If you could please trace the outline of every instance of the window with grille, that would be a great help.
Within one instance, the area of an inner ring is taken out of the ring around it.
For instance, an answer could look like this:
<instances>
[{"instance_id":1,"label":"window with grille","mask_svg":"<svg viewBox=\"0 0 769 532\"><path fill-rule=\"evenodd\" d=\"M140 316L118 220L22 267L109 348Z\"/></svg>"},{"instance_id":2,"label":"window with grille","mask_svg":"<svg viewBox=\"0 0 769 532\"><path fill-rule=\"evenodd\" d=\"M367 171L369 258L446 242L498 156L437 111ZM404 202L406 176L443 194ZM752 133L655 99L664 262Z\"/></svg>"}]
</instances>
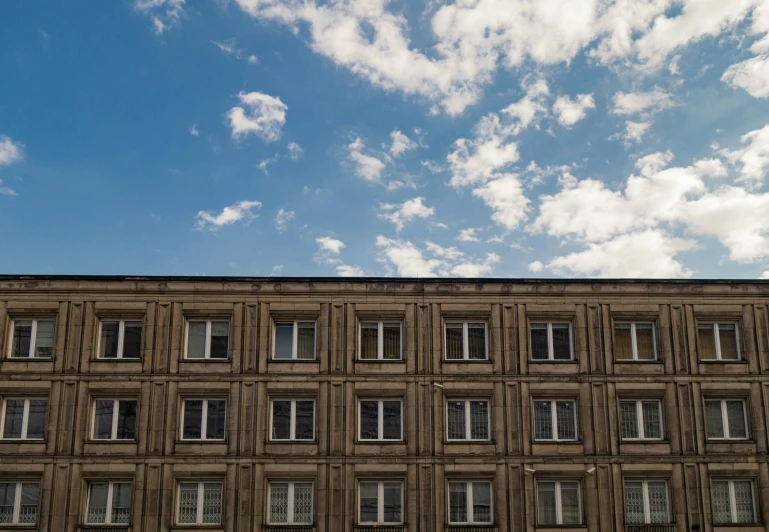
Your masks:
<instances>
[{"instance_id":1,"label":"window with grille","mask_svg":"<svg viewBox=\"0 0 769 532\"><path fill-rule=\"evenodd\" d=\"M581 525L581 500L580 483L576 481L538 481L537 486L537 513L538 525L542 526L563 525Z\"/></svg>"},{"instance_id":2,"label":"window with grille","mask_svg":"<svg viewBox=\"0 0 769 532\"><path fill-rule=\"evenodd\" d=\"M447 322L445 326L445 354L446 360L488 360L488 353L486 323L478 322Z\"/></svg>"},{"instance_id":3,"label":"window with grille","mask_svg":"<svg viewBox=\"0 0 769 532\"><path fill-rule=\"evenodd\" d=\"M270 439L274 441L287 440L314 440L314 411L315 401L310 399L272 399L272 407Z\"/></svg>"},{"instance_id":4,"label":"window with grille","mask_svg":"<svg viewBox=\"0 0 769 532\"><path fill-rule=\"evenodd\" d=\"M7 482L0 482L0 524L24 526L23 525L33 526L37 524L37 520L39 496L39 482L15 481Z\"/></svg>"},{"instance_id":5,"label":"window with grille","mask_svg":"<svg viewBox=\"0 0 769 532\"><path fill-rule=\"evenodd\" d=\"M225 440L226 404L226 399L202 399L192 398L183 400L183 411L182 440Z\"/></svg>"},{"instance_id":6,"label":"window with grille","mask_svg":"<svg viewBox=\"0 0 769 532\"><path fill-rule=\"evenodd\" d=\"M714 520L715 524L752 524L757 522L756 513L753 481L746 479L713 480L711 484L712 489Z\"/></svg>"},{"instance_id":7,"label":"window with grille","mask_svg":"<svg viewBox=\"0 0 769 532\"><path fill-rule=\"evenodd\" d=\"M625 521L629 524L670 524L670 510L667 483L663 480L627 480L625 484Z\"/></svg>"},{"instance_id":8,"label":"window with grille","mask_svg":"<svg viewBox=\"0 0 769 532\"><path fill-rule=\"evenodd\" d=\"M359 440L402 440L402 401L395 399L360 399L359 404Z\"/></svg>"},{"instance_id":9,"label":"window with grille","mask_svg":"<svg viewBox=\"0 0 769 532\"><path fill-rule=\"evenodd\" d=\"M574 400L536 400L534 403L534 426L535 440L542 441L575 441L577 438L576 423L576 405Z\"/></svg>"},{"instance_id":10,"label":"window with grille","mask_svg":"<svg viewBox=\"0 0 769 532\"><path fill-rule=\"evenodd\" d=\"M657 361L656 338L654 324L649 322L615 322L614 327L614 351L615 359L619 361Z\"/></svg>"},{"instance_id":11,"label":"window with grille","mask_svg":"<svg viewBox=\"0 0 769 532\"><path fill-rule=\"evenodd\" d=\"M463 399L451 399L446 401L447 407L447 440L490 440L490 429L489 400Z\"/></svg>"},{"instance_id":12,"label":"window with grille","mask_svg":"<svg viewBox=\"0 0 769 532\"><path fill-rule=\"evenodd\" d=\"M2 435L3 439L37 440L44 439L47 405L47 399L41 398L8 398L3 401Z\"/></svg>"},{"instance_id":13,"label":"window with grille","mask_svg":"<svg viewBox=\"0 0 769 532\"><path fill-rule=\"evenodd\" d=\"M88 488L88 495L86 515L86 524L129 524L131 515L132 486L130 482L111 482L90 482Z\"/></svg>"},{"instance_id":14,"label":"window with grille","mask_svg":"<svg viewBox=\"0 0 769 532\"><path fill-rule=\"evenodd\" d=\"M99 440L134 440L136 436L137 399L95 399L94 404L94 411L92 431L92 438Z\"/></svg>"},{"instance_id":15,"label":"window with grille","mask_svg":"<svg viewBox=\"0 0 769 532\"><path fill-rule=\"evenodd\" d=\"M657 400L620 400L620 421L622 440L631 440L661 439L663 435L661 407L661 401Z\"/></svg>"},{"instance_id":16,"label":"window with grille","mask_svg":"<svg viewBox=\"0 0 769 532\"><path fill-rule=\"evenodd\" d=\"M697 327L699 356L701 360L735 361L740 360L740 354L738 328L736 323L704 323L700 322Z\"/></svg>"},{"instance_id":17,"label":"window with grille","mask_svg":"<svg viewBox=\"0 0 769 532\"><path fill-rule=\"evenodd\" d=\"M198 360L211 359L216 359L220 360L228 358L229 339L230 325L229 321L201 320L193 320L187 322L187 334L186 359Z\"/></svg>"},{"instance_id":18,"label":"window with grille","mask_svg":"<svg viewBox=\"0 0 769 532\"><path fill-rule=\"evenodd\" d=\"M304 525L309 525L313 523L313 483L305 481L270 481L269 486L269 524Z\"/></svg>"},{"instance_id":19,"label":"window with grille","mask_svg":"<svg viewBox=\"0 0 769 532\"><path fill-rule=\"evenodd\" d=\"M740 399L707 399L705 402L707 434L708 439L748 439L748 434L747 414L744 400Z\"/></svg>"},{"instance_id":20,"label":"window with grille","mask_svg":"<svg viewBox=\"0 0 769 532\"><path fill-rule=\"evenodd\" d=\"M316 323L308 321L295 321L291 322L276 322L274 328L273 353L273 358L279 360L314 360L316 356L315 342L316 336Z\"/></svg>"},{"instance_id":21,"label":"window with grille","mask_svg":"<svg viewBox=\"0 0 769 532\"><path fill-rule=\"evenodd\" d=\"M177 524L208 525L220 525L222 521L223 497L223 487L221 482L200 481L190 482L179 482L178 489Z\"/></svg>"},{"instance_id":22,"label":"window with grille","mask_svg":"<svg viewBox=\"0 0 769 532\"><path fill-rule=\"evenodd\" d=\"M401 322L365 321L361 321L359 329L360 333L359 346L359 360L402 360L401 326Z\"/></svg>"},{"instance_id":23,"label":"window with grille","mask_svg":"<svg viewBox=\"0 0 769 532\"><path fill-rule=\"evenodd\" d=\"M380 524L384 525L403 524L403 483L399 481L359 481L359 490L358 520L360 524L371 525Z\"/></svg>"},{"instance_id":24,"label":"window with grille","mask_svg":"<svg viewBox=\"0 0 769 532\"><path fill-rule=\"evenodd\" d=\"M103 320L100 324L100 337L98 353L98 357L104 359L141 359L141 351L142 322L129 320Z\"/></svg>"},{"instance_id":25,"label":"window with grille","mask_svg":"<svg viewBox=\"0 0 769 532\"><path fill-rule=\"evenodd\" d=\"M492 493L491 481L473 481L471 482L449 482L448 486L449 510L449 524L491 524L493 520Z\"/></svg>"},{"instance_id":26,"label":"window with grille","mask_svg":"<svg viewBox=\"0 0 769 532\"><path fill-rule=\"evenodd\" d=\"M573 359L571 332L571 323L541 322L532 322L530 326L530 331L531 357L533 361L567 361Z\"/></svg>"},{"instance_id":27,"label":"window with grille","mask_svg":"<svg viewBox=\"0 0 769 532\"><path fill-rule=\"evenodd\" d=\"M13 324L10 357L15 358L51 358L53 354L54 326L55 321L51 319L31 319L27 320L14 320Z\"/></svg>"}]
</instances>

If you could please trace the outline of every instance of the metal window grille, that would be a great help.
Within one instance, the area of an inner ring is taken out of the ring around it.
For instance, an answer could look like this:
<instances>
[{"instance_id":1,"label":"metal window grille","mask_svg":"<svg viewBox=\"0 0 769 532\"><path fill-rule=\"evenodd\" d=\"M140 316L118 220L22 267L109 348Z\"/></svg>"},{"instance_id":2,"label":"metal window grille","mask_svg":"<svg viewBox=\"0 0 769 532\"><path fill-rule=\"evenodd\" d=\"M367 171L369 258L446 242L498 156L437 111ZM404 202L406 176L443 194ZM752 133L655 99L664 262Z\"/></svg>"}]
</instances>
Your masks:
<instances>
[{"instance_id":1,"label":"metal window grille","mask_svg":"<svg viewBox=\"0 0 769 532\"><path fill-rule=\"evenodd\" d=\"M472 482L449 482L449 524L487 524L493 522L493 512L491 483L487 481L476 481Z\"/></svg>"},{"instance_id":2,"label":"metal window grille","mask_svg":"<svg viewBox=\"0 0 769 532\"><path fill-rule=\"evenodd\" d=\"M177 520L178 524L192 524L196 525L215 524L220 524L222 519L223 486L221 482L195 481L197 482L181 482L179 486Z\"/></svg>"},{"instance_id":3,"label":"metal window grille","mask_svg":"<svg viewBox=\"0 0 769 532\"><path fill-rule=\"evenodd\" d=\"M751 524L756 522L755 500L752 480L733 479L735 480L713 480L712 485L714 519L717 524Z\"/></svg>"},{"instance_id":4,"label":"metal window grille","mask_svg":"<svg viewBox=\"0 0 769 532\"><path fill-rule=\"evenodd\" d=\"M453 322L451 323L446 323L445 329L446 353L445 355L447 360L488 360L488 352L486 328L486 323L470 322Z\"/></svg>"},{"instance_id":5,"label":"metal window grille","mask_svg":"<svg viewBox=\"0 0 769 532\"><path fill-rule=\"evenodd\" d=\"M130 522L131 504L131 482L90 482L88 493L88 504L86 514L86 524L126 524Z\"/></svg>"},{"instance_id":6,"label":"metal window grille","mask_svg":"<svg viewBox=\"0 0 769 532\"><path fill-rule=\"evenodd\" d=\"M447 400L447 440L487 440L490 438L489 415L489 404L487 400Z\"/></svg>"},{"instance_id":7,"label":"metal window grille","mask_svg":"<svg viewBox=\"0 0 769 532\"><path fill-rule=\"evenodd\" d=\"M2 482L0 485L0 524L19 525L30 525L37 523L37 512L39 497L39 483L35 482Z\"/></svg>"},{"instance_id":8,"label":"metal window grille","mask_svg":"<svg viewBox=\"0 0 769 532\"><path fill-rule=\"evenodd\" d=\"M311 524L313 520L313 484L309 482L269 482L269 524L281 524L294 525Z\"/></svg>"}]
</instances>

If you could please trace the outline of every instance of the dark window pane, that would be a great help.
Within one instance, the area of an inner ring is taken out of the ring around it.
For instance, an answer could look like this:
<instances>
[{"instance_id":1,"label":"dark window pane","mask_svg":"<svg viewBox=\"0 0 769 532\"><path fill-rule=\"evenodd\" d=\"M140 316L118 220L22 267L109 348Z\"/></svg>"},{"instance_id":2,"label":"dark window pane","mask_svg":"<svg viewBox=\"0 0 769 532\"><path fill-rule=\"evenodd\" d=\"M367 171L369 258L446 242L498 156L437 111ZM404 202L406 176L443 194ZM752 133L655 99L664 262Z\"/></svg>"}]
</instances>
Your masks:
<instances>
[{"instance_id":1,"label":"dark window pane","mask_svg":"<svg viewBox=\"0 0 769 532\"><path fill-rule=\"evenodd\" d=\"M464 483L454 482L449 484L449 503L450 509L449 522L454 523L464 523L468 521L467 508L467 485Z\"/></svg>"},{"instance_id":2,"label":"dark window pane","mask_svg":"<svg viewBox=\"0 0 769 532\"><path fill-rule=\"evenodd\" d=\"M717 357L715 347L714 325L711 323L705 323L698 326L698 341L697 345L699 352L699 358L702 360L715 360Z\"/></svg>"},{"instance_id":3,"label":"dark window pane","mask_svg":"<svg viewBox=\"0 0 769 532\"><path fill-rule=\"evenodd\" d=\"M363 360L370 360L377 359L378 341L378 327L376 323L368 323L364 324L361 324L361 336L360 341L361 349L360 358Z\"/></svg>"},{"instance_id":4,"label":"dark window pane","mask_svg":"<svg viewBox=\"0 0 769 532\"><path fill-rule=\"evenodd\" d=\"M89 523L106 523L108 491L108 483L104 482L95 482L90 484L88 506L88 511L86 521Z\"/></svg>"},{"instance_id":5,"label":"dark window pane","mask_svg":"<svg viewBox=\"0 0 769 532\"><path fill-rule=\"evenodd\" d=\"M35 344L35 352L34 356L40 358L51 358L53 351L54 321L52 320L38 320Z\"/></svg>"},{"instance_id":6,"label":"dark window pane","mask_svg":"<svg viewBox=\"0 0 769 532\"><path fill-rule=\"evenodd\" d=\"M463 359L463 324L446 324L446 360L459 360Z\"/></svg>"},{"instance_id":7,"label":"dark window pane","mask_svg":"<svg viewBox=\"0 0 769 532\"><path fill-rule=\"evenodd\" d=\"M705 401L706 411L706 416L707 438L723 438L725 437L722 413L721 400Z\"/></svg>"},{"instance_id":8,"label":"dark window pane","mask_svg":"<svg viewBox=\"0 0 769 532\"><path fill-rule=\"evenodd\" d=\"M465 414L465 401L447 401L448 415L447 414L448 423L448 428L447 435L448 439L466 439Z\"/></svg>"},{"instance_id":9,"label":"dark window pane","mask_svg":"<svg viewBox=\"0 0 769 532\"><path fill-rule=\"evenodd\" d=\"M102 322L100 344L100 358L117 358L118 354L119 322Z\"/></svg>"},{"instance_id":10,"label":"dark window pane","mask_svg":"<svg viewBox=\"0 0 769 532\"><path fill-rule=\"evenodd\" d=\"M45 435L45 424L46 418L47 400L43 399L29 400L29 413L27 425L27 439L43 439Z\"/></svg>"},{"instance_id":11,"label":"dark window pane","mask_svg":"<svg viewBox=\"0 0 769 532\"><path fill-rule=\"evenodd\" d=\"M742 400L728 400L726 403L728 422L729 432L729 437L741 439L747 438L747 428L745 420L744 404Z\"/></svg>"},{"instance_id":12,"label":"dark window pane","mask_svg":"<svg viewBox=\"0 0 769 532\"><path fill-rule=\"evenodd\" d=\"M472 521L476 523L488 523L492 521L491 510L491 487L489 483L485 482L472 482L473 496L473 512Z\"/></svg>"},{"instance_id":13,"label":"dark window pane","mask_svg":"<svg viewBox=\"0 0 769 532\"><path fill-rule=\"evenodd\" d=\"M471 439L476 439L485 440L489 439L489 410L487 401L470 401L470 407Z\"/></svg>"},{"instance_id":14,"label":"dark window pane","mask_svg":"<svg viewBox=\"0 0 769 532\"><path fill-rule=\"evenodd\" d=\"M297 335L297 354L296 358L302 360L310 360L315 359L315 323L313 322L297 323L298 328Z\"/></svg>"},{"instance_id":15,"label":"dark window pane","mask_svg":"<svg viewBox=\"0 0 769 532\"><path fill-rule=\"evenodd\" d=\"M184 407L183 434L183 439L201 439L202 421L202 415L203 401L196 399L194 400L184 400Z\"/></svg>"},{"instance_id":16,"label":"dark window pane","mask_svg":"<svg viewBox=\"0 0 769 532\"><path fill-rule=\"evenodd\" d=\"M549 359L548 343L547 324L541 324L531 323L531 352L532 360L545 360Z\"/></svg>"},{"instance_id":17,"label":"dark window pane","mask_svg":"<svg viewBox=\"0 0 769 532\"><path fill-rule=\"evenodd\" d=\"M538 525L556 525L556 505L555 482L539 482L537 485L537 493Z\"/></svg>"},{"instance_id":18,"label":"dark window pane","mask_svg":"<svg viewBox=\"0 0 769 532\"><path fill-rule=\"evenodd\" d=\"M206 322L188 322L188 333L187 356L188 359L203 359L205 355L206 327Z\"/></svg>"},{"instance_id":19,"label":"dark window pane","mask_svg":"<svg viewBox=\"0 0 769 532\"><path fill-rule=\"evenodd\" d=\"M359 484L360 514L360 523L378 523L378 484L375 482L362 482Z\"/></svg>"},{"instance_id":20,"label":"dark window pane","mask_svg":"<svg viewBox=\"0 0 769 532\"><path fill-rule=\"evenodd\" d=\"M614 331L614 354L616 360L633 360L631 330L631 324L627 323L616 323Z\"/></svg>"},{"instance_id":21,"label":"dark window pane","mask_svg":"<svg viewBox=\"0 0 769 532\"><path fill-rule=\"evenodd\" d=\"M281 440L286 440L290 439L291 407L290 401L286 400L274 400L272 406L272 439Z\"/></svg>"},{"instance_id":22,"label":"dark window pane","mask_svg":"<svg viewBox=\"0 0 769 532\"><path fill-rule=\"evenodd\" d=\"M19 524L35 524L37 521L37 512L39 497L39 483L35 482L26 482L22 484L22 498L20 506L19 519Z\"/></svg>"},{"instance_id":23,"label":"dark window pane","mask_svg":"<svg viewBox=\"0 0 769 532\"><path fill-rule=\"evenodd\" d=\"M136 416L137 406L137 401L131 400L121 400L119 403L119 414L117 428L117 439L135 439Z\"/></svg>"},{"instance_id":24,"label":"dark window pane","mask_svg":"<svg viewBox=\"0 0 769 532\"><path fill-rule=\"evenodd\" d=\"M360 439L378 439L378 401L360 401Z\"/></svg>"},{"instance_id":25,"label":"dark window pane","mask_svg":"<svg viewBox=\"0 0 769 532\"><path fill-rule=\"evenodd\" d=\"M558 439L563 440L576 440L575 403L571 401L556 401L556 410L558 434Z\"/></svg>"},{"instance_id":26,"label":"dark window pane","mask_svg":"<svg viewBox=\"0 0 769 532\"><path fill-rule=\"evenodd\" d=\"M644 426L644 437L650 439L658 439L662 437L660 407L660 403L657 401L642 401L642 407Z\"/></svg>"},{"instance_id":27,"label":"dark window pane","mask_svg":"<svg viewBox=\"0 0 769 532\"><path fill-rule=\"evenodd\" d=\"M639 427L637 417L637 407L635 401L622 401L620 404L620 412L621 434L622 438L631 439L639 438Z\"/></svg>"},{"instance_id":28,"label":"dark window pane","mask_svg":"<svg viewBox=\"0 0 769 532\"><path fill-rule=\"evenodd\" d=\"M24 321L16 321L14 324L14 332L12 352L12 357L30 357L30 350L32 326L32 321Z\"/></svg>"},{"instance_id":29,"label":"dark window pane","mask_svg":"<svg viewBox=\"0 0 769 532\"><path fill-rule=\"evenodd\" d=\"M21 438L22 434L22 428L24 405L24 400L18 400L13 399L5 401L5 408L4 431L3 438Z\"/></svg>"},{"instance_id":30,"label":"dark window pane","mask_svg":"<svg viewBox=\"0 0 769 532\"><path fill-rule=\"evenodd\" d=\"M383 439L399 440L402 438L401 431L401 401L383 401Z\"/></svg>"},{"instance_id":31,"label":"dark window pane","mask_svg":"<svg viewBox=\"0 0 769 532\"><path fill-rule=\"evenodd\" d=\"M579 505L579 483L575 482L561 482L560 487L562 518L562 524L567 525L577 525L581 523L581 515Z\"/></svg>"},{"instance_id":32,"label":"dark window pane","mask_svg":"<svg viewBox=\"0 0 769 532\"><path fill-rule=\"evenodd\" d=\"M275 329L274 359L292 359L293 341L293 324L276 324Z\"/></svg>"},{"instance_id":33,"label":"dark window pane","mask_svg":"<svg viewBox=\"0 0 769 532\"><path fill-rule=\"evenodd\" d=\"M124 331L125 336L123 346L123 358L132 359L141 359L141 344L142 322L125 322Z\"/></svg>"},{"instance_id":34,"label":"dark window pane","mask_svg":"<svg viewBox=\"0 0 769 532\"><path fill-rule=\"evenodd\" d=\"M484 360L487 358L486 353L486 333L484 324L468 324L468 341L469 359L474 360Z\"/></svg>"},{"instance_id":35,"label":"dark window pane","mask_svg":"<svg viewBox=\"0 0 769 532\"><path fill-rule=\"evenodd\" d=\"M128 524L130 521L131 505L131 497L132 493L131 484L129 483L120 482L113 484L112 510L111 523L120 524Z\"/></svg>"},{"instance_id":36,"label":"dark window pane","mask_svg":"<svg viewBox=\"0 0 769 532\"><path fill-rule=\"evenodd\" d=\"M12 523L13 518L16 492L16 482L0 483L0 523Z\"/></svg>"},{"instance_id":37,"label":"dark window pane","mask_svg":"<svg viewBox=\"0 0 769 532\"><path fill-rule=\"evenodd\" d=\"M653 325L649 323L645 324L641 323L635 325L636 331L636 344L638 356L638 360L656 360L656 350L654 342Z\"/></svg>"},{"instance_id":38,"label":"dark window pane","mask_svg":"<svg viewBox=\"0 0 769 532\"><path fill-rule=\"evenodd\" d=\"M312 440L314 437L314 401L296 401L296 418L295 439L300 440Z\"/></svg>"},{"instance_id":39,"label":"dark window pane","mask_svg":"<svg viewBox=\"0 0 769 532\"><path fill-rule=\"evenodd\" d=\"M401 359L401 330L399 324L391 324L385 323L383 326L383 359L388 360L397 360Z\"/></svg>"},{"instance_id":40,"label":"dark window pane","mask_svg":"<svg viewBox=\"0 0 769 532\"><path fill-rule=\"evenodd\" d=\"M383 489L384 493L383 494L383 519L384 523L401 523L402 519L402 484L399 482L385 482Z\"/></svg>"},{"instance_id":41,"label":"dark window pane","mask_svg":"<svg viewBox=\"0 0 769 532\"><path fill-rule=\"evenodd\" d=\"M553 429L551 405L550 401L537 401L534 405L534 413L535 435L535 440L548 440L553 439Z\"/></svg>"},{"instance_id":42,"label":"dark window pane","mask_svg":"<svg viewBox=\"0 0 769 532\"><path fill-rule=\"evenodd\" d=\"M206 433L206 439L224 439L225 435L226 401L224 400L208 400L207 422Z\"/></svg>"},{"instance_id":43,"label":"dark window pane","mask_svg":"<svg viewBox=\"0 0 769 532\"><path fill-rule=\"evenodd\" d=\"M112 428L114 404L114 400L96 400L95 406L94 439L111 439L112 435Z\"/></svg>"},{"instance_id":44,"label":"dark window pane","mask_svg":"<svg viewBox=\"0 0 769 532\"><path fill-rule=\"evenodd\" d=\"M210 359L228 359L229 335L229 322L212 322L211 327L211 336Z\"/></svg>"},{"instance_id":45,"label":"dark window pane","mask_svg":"<svg viewBox=\"0 0 769 532\"><path fill-rule=\"evenodd\" d=\"M568 324L553 324L552 326L553 346L554 360L571 360L572 358L571 354L570 329Z\"/></svg>"},{"instance_id":46,"label":"dark window pane","mask_svg":"<svg viewBox=\"0 0 769 532\"><path fill-rule=\"evenodd\" d=\"M739 352L737 344L737 335L736 326L733 324L719 324L719 335L721 354L721 360L739 360Z\"/></svg>"}]
</instances>

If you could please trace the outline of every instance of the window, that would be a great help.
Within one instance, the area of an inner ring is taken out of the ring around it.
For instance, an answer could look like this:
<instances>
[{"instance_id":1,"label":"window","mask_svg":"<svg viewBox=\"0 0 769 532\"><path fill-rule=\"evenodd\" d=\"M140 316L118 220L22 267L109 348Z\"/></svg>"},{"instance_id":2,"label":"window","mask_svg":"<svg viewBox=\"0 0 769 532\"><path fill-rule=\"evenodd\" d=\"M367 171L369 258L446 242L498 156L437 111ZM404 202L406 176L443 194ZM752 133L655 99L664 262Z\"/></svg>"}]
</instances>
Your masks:
<instances>
[{"instance_id":1,"label":"window","mask_svg":"<svg viewBox=\"0 0 769 532\"><path fill-rule=\"evenodd\" d=\"M403 524L403 484L399 481L360 481L359 486L359 509L358 520L360 524Z\"/></svg>"},{"instance_id":2,"label":"window","mask_svg":"<svg viewBox=\"0 0 769 532\"><path fill-rule=\"evenodd\" d=\"M29 525L34 526L37 521L37 516L39 496L39 482L31 482L21 481L19 482L0 482L0 524L17 525Z\"/></svg>"},{"instance_id":3,"label":"window","mask_svg":"<svg viewBox=\"0 0 769 532\"><path fill-rule=\"evenodd\" d=\"M701 360L735 361L740 359L740 354L738 336L737 324L733 323L698 323L698 346Z\"/></svg>"},{"instance_id":4,"label":"window","mask_svg":"<svg viewBox=\"0 0 769 532\"><path fill-rule=\"evenodd\" d=\"M628 524L670 524L670 515L667 483L663 481L634 480L625 482L626 513L625 519Z\"/></svg>"},{"instance_id":5,"label":"window","mask_svg":"<svg viewBox=\"0 0 769 532\"><path fill-rule=\"evenodd\" d=\"M620 400L620 422L622 439L628 440L635 439L662 439L662 426L661 403L659 400Z\"/></svg>"},{"instance_id":6,"label":"window","mask_svg":"<svg viewBox=\"0 0 769 532\"><path fill-rule=\"evenodd\" d=\"M94 416L92 432L93 439L108 440L134 440L136 436L137 399L96 399L94 403Z\"/></svg>"},{"instance_id":7,"label":"window","mask_svg":"<svg viewBox=\"0 0 769 532\"><path fill-rule=\"evenodd\" d=\"M226 405L226 399L184 399L183 404L183 417L182 440L225 440Z\"/></svg>"},{"instance_id":8,"label":"window","mask_svg":"<svg viewBox=\"0 0 769 532\"><path fill-rule=\"evenodd\" d=\"M755 503L752 480L736 480L712 480L712 487L714 520L716 524L729 524L756 523Z\"/></svg>"},{"instance_id":9,"label":"window","mask_svg":"<svg viewBox=\"0 0 769 532\"><path fill-rule=\"evenodd\" d=\"M360 323L360 349L359 351L361 360L401 360L402 356L401 335L401 324L398 322L388 322L364 321Z\"/></svg>"},{"instance_id":10,"label":"window","mask_svg":"<svg viewBox=\"0 0 769 532\"><path fill-rule=\"evenodd\" d=\"M402 400L359 400L359 440L402 440Z\"/></svg>"},{"instance_id":11,"label":"window","mask_svg":"<svg viewBox=\"0 0 769 532\"><path fill-rule=\"evenodd\" d=\"M566 441L575 441L577 438L576 427L576 406L574 400L538 400L534 402L534 420L535 440Z\"/></svg>"},{"instance_id":12,"label":"window","mask_svg":"<svg viewBox=\"0 0 769 532\"><path fill-rule=\"evenodd\" d=\"M47 399L37 398L14 398L4 400L3 428L2 431L3 439L20 439L24 440L43 439L45 435L45 427L47 404Z\"/></svg>"},{"instance_id":13,"label":"window","mask_svg":"<svg viewBox=\"0 0 769 532\"><path fill-rule=\"evenodd\" d=\"M230 325L228 321L209 321L189 321L187 324L187 342L186 359L228 359L229 335Z\"/></svg>"},{"instance_id":14,"label":"window","mask_svg":"<svg viewBox=\"0 0 769 532\"><path fill-rule=\"evenodd\" d=\"M274 328L275 332L273 350L273 358L280 360L289 360L293 359L304 360L313 360L316 358L315 339L315 322L296 321L292 322L276 322Z\"/></svg>"},{"instance_id":15,"label":"window","mask_svg":"<svg viewBox=\"0 0 769 532\"><path fill-rule=\"evenodd\" d=\"M13 358L51 358L53 353L54 320L30 319L32 320L14 320L13 329L13 336L10 355Z\"/></svg>"},{"instance_id":16,"label":"window","mask_svg":"<svg viewBox=\"0 0 769 532\"><path fill-rule=\"evenodd\" d=\"M131 509L132 487L130 482L91 482L89 485L86 524L129 524L131 515Z\"/></svg>"},{"instance_id":17,"label":"window","mask_svg":"<svg viewBox=\"0 0 769 532\"><path fill-rule=\"evenodd\" d=\"M221 524L222 518L222 482L197 481L197 482L179 482L177 524L191 524L196 525Z\"/></svg>"},{"instance_id":18,"label":"window","mask_svg":"<svg viewBox=\"0 0 769 532\"><path fill-rule=\"evenodd\" d=\"M538 525L581 525L581 506L580 483L576 481L539 481L537 485Z\"/></svg>"},{"instance_id":19,"label":"window","mask_svg":"<svg viewBox=\"0 0 769 532\"><path fill-rule=\"evenodd\" d=\"M271 429L271 440L314 440L314 408L315 404L314 400L272 399L272 406Z\"/></svg>"},{"instance_id":20,"label":"window","mask_svg":"<svg viewBox=\"0 0 769 532\"><path fill-rule=\"evenodd\" d=\"M489 400L447 400L447 440L490 440L489 414Z\"/></svg>"},{"instance_id":21,"label":"window","mask_svg":"<svg viewBox=\"0 0 769 532\"><path fill-rule=\"evenodd\" d=\"M269 482L269 524L306 525L313 524L313 483L296 481L290 482Z\"/></svg>"},{"instance_id":22,"label":"window","mask_svg":"<svg viewBox=\"0 0 769 532\"><path fill-rule=\"evenodd\" d=\"M706 415L707 435L708 439L748 439L748 434L745 401L741 399L709 399L705 401Z\"/></svg>"},{"instance_id":23,"label":"window","mask_svg":"<svg viewBox=\"0 0 769 532\"><path fill-rule=\"evenodd\" d=\"M112 321L105 320L101 322L101 326L99 350L99 358L110 359L141 359L141 345L142 325L141 321L116 320Z\"/></svg>"},{"instance_id":24,"label":"window","mask_svg":"<svg viewBox=\"0 0 769 532\"><path fill-rule=\"evenodd\" d=\"M491 482L487 481L480 481L476 482L449 482L449 524L489 524L493 522Z\"/></svg>"},{"instance_id":25,"label":"window","mask_svg":"<svg viewBox=\"0 0 769 532\"><path fill-rule=\"evenodd\" d=\"M614 323L614 349L615 359L622 361L628 360L637 361L652 361L657 360L655 327L653 323L625 322L623 323Z\"/></svg>"},{"instance_id":26,"label":"window","mask_svg":"<svg viewBox=\"0 0 769 532\"><path fill-rule=\"evenodd\" d=\"M446 350L446 360L488 360L486 333L486 323L458 322L447 322L445 328Z\"/></svg>"},{"instance_id":27,"label":"window","mask_svg":"<svg viewBox=\"0 0 769 532\"><path fill-rule=\"evenodd\" d=\"M531 323L531 354L532 360L538 361L547 360L553 360L557 361L572 360L571 324L567 323L561 323L541 322L539 323Z\"/></svg>"}]
</instances>

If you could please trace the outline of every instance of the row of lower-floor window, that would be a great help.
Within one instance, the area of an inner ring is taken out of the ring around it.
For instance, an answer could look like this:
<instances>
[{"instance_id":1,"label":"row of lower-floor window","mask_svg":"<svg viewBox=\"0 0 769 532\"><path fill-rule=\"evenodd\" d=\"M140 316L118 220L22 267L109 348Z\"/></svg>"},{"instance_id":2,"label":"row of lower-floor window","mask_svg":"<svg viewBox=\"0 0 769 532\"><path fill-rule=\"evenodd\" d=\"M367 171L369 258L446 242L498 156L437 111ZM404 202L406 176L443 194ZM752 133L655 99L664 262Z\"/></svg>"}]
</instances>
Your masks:
<instances>
[{"instance_id":1,"label":"row of lower-floor window","mask_svg":"<svg viewBox=\"0 0 769 532\"><path fill-rule=\"evenodd\" d=\"M211 479L197 481L189 480L177 481L175 498L175 522L180 525L213 525L222 523L224 494L223 482ZM536 481L536 517L538 525L580 525L585 522L581 481L577 480L544 480ZM403 524L405 517L404 481L395 479L387 480L358 479L357 488L357 522L361 524ZM268 483L267 498L267 524L314 524L314 480L303 480L273 480ZM667 480L653 479L629 479L624 482L625 520L627 524L664 524L672 522L671 499ZM493 524L495 512L492 481L487 480L464 480L447 482L447 519L450 524ZM83 524L127 524L131 522L133 486L129 480L88 482ZM735 478L731 479L711 479L713 521L718 524L749 524L758 522L757 506L753 479ZM33 526L37 523L40 494L39 482L20 481L16 482L0 482L0 524L25 525Z\"/></svg>"},{"instance_id":2,"label":"row of lower-floor window","mask_svg":"<svg viewBox=\"0 0 769 532\"><path fill-rule=\"evenodd\" d=\"M135 440L139 400L130 398L93 398L90 440ZM196 398L182 398L182 412L180 418L180 438L184 440L225 440L227 400L222 398ZM385 398L359 399L357 422L359 440L403 441L403 405L401 399ZM315 440L315 399L272 398L270 410L270 439L274 441ZM577 405L574 399L539 399L533 401L533 432L535 441L574 441L578 439ZM447 398L446 403L446 440L491 440L490 400L486 399L461 399ZM47 398L4 398L3 402L2 439L44 439L47 408ZM658 399L619 400L619 423L621 437L626 440L660 440L664 438L662 401ZM744 399L730 398L710 398L705 400L705 419L708 439L747 439L749 435L746 403Z\"/></svg>"}]
</instances>

